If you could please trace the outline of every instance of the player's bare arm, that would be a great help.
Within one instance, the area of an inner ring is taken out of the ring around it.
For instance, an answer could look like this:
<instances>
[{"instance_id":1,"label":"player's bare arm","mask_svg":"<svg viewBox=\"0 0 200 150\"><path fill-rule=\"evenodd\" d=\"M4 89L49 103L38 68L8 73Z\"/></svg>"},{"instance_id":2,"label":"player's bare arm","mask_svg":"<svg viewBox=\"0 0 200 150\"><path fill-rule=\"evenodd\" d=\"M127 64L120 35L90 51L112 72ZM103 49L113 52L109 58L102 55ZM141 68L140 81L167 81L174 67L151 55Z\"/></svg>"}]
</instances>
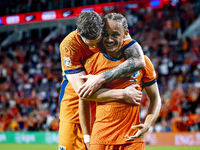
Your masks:
<instances>
[{"instance_id":1,"label":"player's bare arm","mask_svg":"<svg viewBox=\"0 0 200 150\"><path fill-rule=\"evenodd\" d=\"M89 100L88 101L104 102L115 101L120 99L124 99L126 102L131 103L138 105L141 103L139 103L142 97L142 92L135 89L139 87L139 85L135 84L129 86L124 89L116 89L102 88L97 91L89 97L87 98L82 98L83 101ZM72 86L76 93L77 93L79 87L83 84L84 84L84 79L83 81L80 77L84 75L85 75L85 71L80 72L75 74L68 74L67 76L68 80Z\"/></svg>"},{"instance_id":2,"label":"player's bare arm","mask_svg":"<svg viewBox=\"0 0 200 150\"><path fill-rule=\"evenodd\" d=\"M126 141L132 141L138 138L142 135L148 131L151 126L156 120L159 114L161 106L161 100L158 89L157 83L154 83L154 84L148 87L145 87L145 90L150 99L150 103L147 116L145 120L144 124L141 124L133 126L132 125L132 129L138 129L138 130L134 136L132 136L126 135Z\"/></svg>"},{"instance_id":3,"label":"player's bare arm","mask_svg":"<svg viewBox=\"0 0 200 150\"><path fill-rule=\"evenodd\" d=\"M105 82L107 82L115 80L121 78L127 77L132 75L137 71L144 68L145 66L144 56L141 48L139 44L137 42L135 43L124 51L125 58L127 59L126 61L117 67L110 70L106 72L102 73L104 81Z\"/></svg>"},{"instance_id":4,"label":"player's bare arm","mask_svg":"<svg viewBox=\"0 0 200 150\"><path fill-rule=\"evenodd\" d=\"M91 110L90 109L90 103L89 101L85 101L79 100L79 114L85 114L83 115L79 115L79 118L82 130L84 135L89 135L87 136L91 135L91 129L90 114ZM80 87L84 82L85 81L81 79L80 76L85 75L85 71L83 71L78 73L72 74L68 74L67 76L68 80L72 86L76 93L77 93L78 87ZM85 143L87 148L88 150L89 148L89 143Z\"/></svg>"},{"instance_id":5,"label":"player's bare arm","mask_svg":"<svg viewBox=\"0 0 200 150\"><path fill-rule=\"evenodd\" d=\"M92 75L82 76L83 79L87 79L87 80L78 90L79 96L83 98L86 98L87 95L88 97L98 89L100 88L103 83L115 80L120 78L127 77L133 74L137 71L145 67L145 64L143 52L141 47L137 42L135 43L124 51L125 58L127 59L127 60L118 66L108 71L98 75Z\"/></svg>"},{"instance_id":6,"label":"player's bare arm","mask_svg":"<svg viewBox=\"0 0 200 150\"><path fill-rule=\"evenodd\" d=\"M108 102L115 101L120 99L124 99L127 103L131 103L135 105L140 105L140 103L142 96L142 92L136 89L140 87L139 86L138 84L134 84L129 86L124 89L113 89L103 88L98 90L89 97L85 98L82 98L80 99L86 101L84 100L99 102Z\"/></svg>"}]
</instances>

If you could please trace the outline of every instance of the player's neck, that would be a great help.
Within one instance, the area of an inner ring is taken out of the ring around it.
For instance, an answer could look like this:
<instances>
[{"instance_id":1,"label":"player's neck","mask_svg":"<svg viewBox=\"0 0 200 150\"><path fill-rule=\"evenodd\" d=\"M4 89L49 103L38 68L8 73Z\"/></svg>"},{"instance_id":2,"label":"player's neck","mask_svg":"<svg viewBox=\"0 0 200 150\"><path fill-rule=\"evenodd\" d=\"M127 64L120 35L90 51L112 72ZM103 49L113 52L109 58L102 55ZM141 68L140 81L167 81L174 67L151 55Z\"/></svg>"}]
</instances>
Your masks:
<instances>
[{"instance_id":1,"label":"player's neck","mask_svg":"<svg viewBox=\"0 0 200 150\"><path fill-rule=\"evenodd\" d=\"M104 47L103 51L106 55L112 58L116 59L120 59L122 55L122 52L120 51L117 52L113 51L109 51L105 50L105 49Z\"/></svg>"},{"instance_id":2,"label":"player's neck","mask_svg":"<svg viewBox=\"0 0 200 150\"><path fill-rule=\"evenodd\" d=\"M81 36L79 34L79 37L84 44L88 47L90 46L86 44L83 40Z\"/></svg>"}]
</instances>

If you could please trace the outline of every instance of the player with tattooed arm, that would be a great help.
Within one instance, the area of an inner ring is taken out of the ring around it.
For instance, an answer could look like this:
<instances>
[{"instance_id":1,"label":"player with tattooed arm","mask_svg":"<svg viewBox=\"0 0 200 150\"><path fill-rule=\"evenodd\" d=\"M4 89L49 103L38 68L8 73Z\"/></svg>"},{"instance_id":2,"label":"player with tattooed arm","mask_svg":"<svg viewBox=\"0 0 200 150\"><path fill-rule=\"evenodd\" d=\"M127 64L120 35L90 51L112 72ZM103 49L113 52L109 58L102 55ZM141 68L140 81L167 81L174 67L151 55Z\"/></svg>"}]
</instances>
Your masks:
<instances>
[{"instance_id":1,"label":"player with tattooed arm","mask_svg":"<svg viewBox=\"0 0 200 150\"><path fill-rule=\"evenodd\" d=\"M99 47L102 36L102 31L104 23L101 17L97 13L93 11L83 12L77 17L77 29L66 36L63 40L60 45L61 61L63 76L63 80L61 86L61 90L59 102L60 104L60 110L59 139L59 149L71 150L74 149L81 150L85 150L85 145L83 140L83 136L79 120L79 101L78 90L84 83L84 79L80 78L80 77L85 75L84 62L87 58L98 52L100 48ZM84 97L84 94L88 96L94 92L105 82L115 80L119 78L125 77L129 76L135 72L145 67L145 63L143 53L141 48L138 43L132 44L129 47L129 43L133 40L127 36L123 41L124 53L127 60L112 70L107 70L109 71L102 74L97 78L93 76L87 78L87 82L94 86L85 92L82 93ZM112 95L108 95L114 99L121 96L125 97L128 102L134 103L138 103L142 97L142 93L134 88L130 89L127 88L124 93L116 92L114 91ZM85 104L89 107L90 103ZM108 91L110 89L103 89Z\"/></svg>"},{"instance_id":2,"label":"player with tattooed arm","mask_svg":"<svg viewBox=\"0 0 200 150\"><path fill-rule=\"evenodd\" d=\"M156 74L153 66L151 62L146 55L145 58L146 67L134 73L131 77L121 78L117 80L108 82L103 85L103 89L97 91L89 97L84 98L80 98L79 103L79 107L80 121L84 136L91 133L90 150L145 150L144 140L142 136L150 127L155 121L158 116L161 106L161 101L157 85L156 78ZM122 15L114 13L104 16L105 24L102 41L104 47L98 52L86 60L84 67L87 74L97 75L101 74L118 66L125 62L124 54L126 50L122 47L123 43L123 40L126 36L128 34L127 23L126 19ZM105 91L106 88L112 89L120 93L129 88L131 89L133 84L138 84L139 86L138 91L145 89L150 99L150 104L147 116L143 125L140 121L139 105L127 103L124 98L119 96L118 99L114 99L108 96L113 94L113 90ZM87 104L88 101L97 101L96 120L92 129L92 134L91 132L90 121L90 117ZM134 40L132 40L127 47L130 47L136 43L138 43ZM86 144L89 145L89 142Z\"/></svg>"}]
</instances>

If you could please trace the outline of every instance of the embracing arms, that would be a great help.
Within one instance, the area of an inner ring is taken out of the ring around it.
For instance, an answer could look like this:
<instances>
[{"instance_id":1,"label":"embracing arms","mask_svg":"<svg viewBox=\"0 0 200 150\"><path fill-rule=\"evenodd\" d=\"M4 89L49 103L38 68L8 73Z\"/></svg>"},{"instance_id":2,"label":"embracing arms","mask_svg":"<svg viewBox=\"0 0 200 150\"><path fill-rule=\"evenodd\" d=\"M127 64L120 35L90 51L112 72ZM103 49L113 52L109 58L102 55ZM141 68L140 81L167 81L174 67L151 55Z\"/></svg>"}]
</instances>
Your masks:
<instances>
[{"instance_id":1,"label":"embracing arms","mask_svg":"<svg viewBox=\"0 0 200 150\"><path fill-rule=\"evenodd\" d=\"M133 74L137 71L145 67L145 64L143 52L141 47L137 42L135 43L126 49L125 49L124 53L125 57L127 60L118 66L101 74L97 75L93 75L85 76L81 77L88 80L79 88L78 92L80 97L85 98L87 97L85 96L91 96L92 94L93 93L100 88L103 83L115 80L121 78L127 77L132 75Z\"/></svg>"},{"instance_id":2,"label":"embracing arms","mask_svg":"<svg viewBox=\"0 0 200 150\"><path fill-rule=\"evenodd\" d=\"M99 75L101 80L103 80L103 83L116 80L117 79L127 77L132 75L137 71L144 68L145 66L144 55L142 50L139 44L136 42L131 46L127 48L124 52L125 57L127 60L118 66L110 70Z\"/></svg>"},{"instance_id":3,"label":"embracing arms","mask_svg":"<svg viewBox=\"0 0 200 150\"><path fill-rule=\"evenodd\" d=\"M101 102L106 102L115 101L121 99L125 100L127 103L131 103L136 105L140 105L140 101L142 97L142 92L137 90L140 86L138 84L134 84L129 86L124 89L113 89L103 88L98 90L89 97L83 98L80 97L80 100L86 101L86 100L90 101Z\"/></svg>"},{"instance_id":4,"label":"embracing arms","mask_svg":"<svg viewBox=\"0 0 200 150\"><path fill-rule=\"evenodd\" d=\"M135 89L139 87L139 85L135 84L129 86L124 89L116 89L102 88L97 91L94 93L89 97L85 98L81 98L81 100L85 101L86 100L90 101L103 102L116 101L114 100L124 99L126 102L138 105L141 103L139 103L142 97L142 92ZM82 71L82 72L74 74L71 74L67 75L67 77L69 81L76 93L77 93L79 87L84 84L84 80L80 78L81 76L85 75L85 71Z\"/></svg>"}]
</instances>

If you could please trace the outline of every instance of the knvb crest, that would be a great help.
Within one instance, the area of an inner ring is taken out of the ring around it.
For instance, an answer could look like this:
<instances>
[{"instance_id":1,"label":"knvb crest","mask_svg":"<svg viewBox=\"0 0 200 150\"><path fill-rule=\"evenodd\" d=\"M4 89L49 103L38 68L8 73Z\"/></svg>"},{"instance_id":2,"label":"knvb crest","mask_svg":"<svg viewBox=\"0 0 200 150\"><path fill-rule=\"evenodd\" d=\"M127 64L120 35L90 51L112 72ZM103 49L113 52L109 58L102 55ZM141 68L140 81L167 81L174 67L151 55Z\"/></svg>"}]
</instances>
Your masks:
<instances>
[{"instance_id":1,"label":"knvb crest","mask_svg":"<svg viewBox=\"0 0 200 150\"><path fill-rule=\"evenodd\" d=\"M61 146L60 145L59 150L65 150L67 149L63 146Z\"/></svg>"},{"instance_id":2,"label":"knvb crest","mask_svg":"<svg viewBox=\"0 0 200 150\"><path fill-rule=\"evenodd\" d=\"M63 57L63 59L65 67L73 65L71 63L71 61L70 57Z\"/></svg>"}]
</instances>

